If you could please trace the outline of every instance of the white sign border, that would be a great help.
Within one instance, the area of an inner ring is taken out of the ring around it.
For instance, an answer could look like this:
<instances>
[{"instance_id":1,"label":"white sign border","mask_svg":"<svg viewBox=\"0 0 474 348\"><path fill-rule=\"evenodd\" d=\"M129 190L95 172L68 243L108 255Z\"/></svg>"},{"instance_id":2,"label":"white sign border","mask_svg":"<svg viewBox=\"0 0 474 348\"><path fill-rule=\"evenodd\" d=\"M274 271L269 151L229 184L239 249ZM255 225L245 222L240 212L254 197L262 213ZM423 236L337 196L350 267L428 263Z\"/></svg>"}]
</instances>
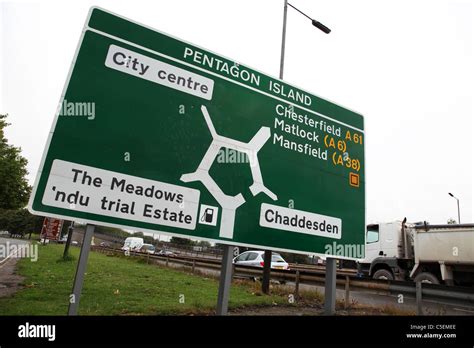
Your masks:
<instances>
[{"instance_id":1,"label":"white sign border","mask_svg":"<svg viewBox=\"0 0 474 348\"><path fill-rule=\"evenodd\" d=\"M232 59L205 49L199 46L155 29L105 9L98 6L92 6L89 10L81 33L61 95L59 106L64 100L65 94L70 81L85 34L89 30L139 48L181 63L192 67L199 70L203 70L211 74L227 80L286 103L291 104L297 107L326 118L338 123L340 122L291 102L274 96L218 74L179 60L129 42L89 27L88 24L93 11L96 9L103 11L161 34L211 53L212 53L232 61ZM36 195L39 182L43 171L46 158L57 123L60 112L60 108L58 108L49 133L34 183L33 189L28 203L27 208L32 214L38 215L46 217L59 218L66 220L71 221L71 216L52 214L47 212L37 211L33 209L33 202ZM257 245L245 243L240 243L229 240L187 236L187 237L217 243L235 246L259 248L257 249L268 248L261 245ZM90 224L133 230L137 230L137 227L111 223L90 219L81 219L75 218L74 221L84 222ZM319 253L315 253L301 250L288 249L271 247L272 250L276 251L292 253L299 253L311 256L331 257L332 255ZM178 234L170 232L140 228L139 230L154 234L160 234L171 236L183 237L183 234ZM361 260L365 258L366 231L364 225L364 257L360 258L355 258L336 255L333 256L339 259L354 260ZM293 86L303 91L320 98L360 115L360 113L309 92L296 86ZM287 82L275 77L270 76L275 80L282 82L286 84ZM363 130L347 125L352 128L365 134ZM262 74L269 76L269 75L253 68L251 69ZM364 183L364 198L366 195L366 186ZM366 222L366 209L364 209L365 220ZM364 142L364 154L365 152L365 140ZM364 166L364 178L365 176L365 164Z\"/></svg>"}]
</instances>

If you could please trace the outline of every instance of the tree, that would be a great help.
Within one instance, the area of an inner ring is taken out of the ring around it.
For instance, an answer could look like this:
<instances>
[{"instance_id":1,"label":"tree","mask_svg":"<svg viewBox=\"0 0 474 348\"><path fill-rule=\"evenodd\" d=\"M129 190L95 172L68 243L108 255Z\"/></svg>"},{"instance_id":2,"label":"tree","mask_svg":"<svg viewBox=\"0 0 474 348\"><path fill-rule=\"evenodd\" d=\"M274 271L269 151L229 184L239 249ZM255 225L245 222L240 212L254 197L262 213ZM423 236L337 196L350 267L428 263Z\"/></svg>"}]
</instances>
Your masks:
<instances>
[{"instance_id":1,"label":"tree","mask_svg":"<svg viewBox=\"0 0 474 348\"><path fill-rule=\"evenodd\" d=\"M286 261L290 263L294 263L305 264L309 263L309 259L307 255L298 254L292 253L287 253L281 252L283 253L279 253L285 260Z\"/></svg>"},{"instance_id":2,"label":"tree","mask_svg":"<svg viewBox=\"0 0 474 348\"><path fill-rule=\"evenodd\" d=\"M130 236L130 233L125 231L122 229L114 227L112 227L97 225L95 228L95 233L109 236L122 240ZM86 227L80 225L76 223L77 228L78 227Z\"/></svg>"},{"instance_id":3,"label":"tree","mask_svg":"<svg viewBox=\"0 0 474 348\"><path fill-rule=\"evenodd\" d=\"M211 247L211 243L207 241L201 240L197 242L196 245L203 247L203 249L209 248Z\"/></svg>"},{"instance_id":4,"label":"tree","mask_svg":"<svg viewBox=\"0 0 474 348\"><path fill-rule=\"evenodd\" d=\"M454 218L450 218L447 220L447 224L456 224L457 223L456 220L452 219Z\"/></svg>"},{"instance_id":5,"label":"tree","mask_svg":"<svg viewBox=\"0 0 474 348\"><path fill-rule=\"evenodd\" d=\"M0 210L0 230L4 230L8 231L12 235L20 235L22 236L33 231L34 232L40 232L42 227L43 221L43 217L33 215L29 213L27 209L9 210Z\"/></svg>"},{"instance_id":6,"label":"tree","mask_svg":"<svg viewBox=\"0 0 474 348\"><path fill-rule=\"evenodd\" d=\"M172 237L170 241L170 243L182 245L188 245L188 246L196 244L191 240L186 238Z\"/></svg>"},{"instance_id":7,"label":"tree","mask_svg":"<svg viewBox=\"0 0 474 348\"><path fill-rule=\"evenodd\" d=\"M21 156L21 149L12 145L9 145L4 133L4 129L9 125L6 121L7 115L0 114L0 209L21 209L27 204L31 189L26 179L28 173L26 168L27 164L27 160Z\"/></svg>"}]
</instances>

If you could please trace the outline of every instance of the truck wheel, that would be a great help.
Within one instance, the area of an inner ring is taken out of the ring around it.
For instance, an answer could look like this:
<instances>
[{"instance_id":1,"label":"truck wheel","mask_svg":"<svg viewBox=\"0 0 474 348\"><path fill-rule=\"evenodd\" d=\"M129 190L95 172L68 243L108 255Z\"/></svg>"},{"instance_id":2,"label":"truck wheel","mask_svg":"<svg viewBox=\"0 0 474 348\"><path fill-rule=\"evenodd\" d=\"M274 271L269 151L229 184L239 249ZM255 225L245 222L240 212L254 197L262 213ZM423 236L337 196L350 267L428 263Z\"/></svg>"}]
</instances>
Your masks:
<instances>
[{"instance_id":1,"label":"truck wheel","mask_svg":"<svg viewBox=\"0 0 474 348\"><path fill-rule=\"evenodd\" d=\"M374 273L373 278L374 279L388 280L392 280L394 279L393 274L389 271L385 269L379 269Z\"/></svg>"},{"instance_id":2,"label":"truck wheel","mask_svg":"<svg viewBox=\"0 0 474 348\"><path fill-rule=\"evenodd\" d=\"M439 281L437 277L433 274L428 272L423 272L419 274L414 278L415 283L416 282L419 282L433 284L439 284Z\"/></svg>"}]
</instances>

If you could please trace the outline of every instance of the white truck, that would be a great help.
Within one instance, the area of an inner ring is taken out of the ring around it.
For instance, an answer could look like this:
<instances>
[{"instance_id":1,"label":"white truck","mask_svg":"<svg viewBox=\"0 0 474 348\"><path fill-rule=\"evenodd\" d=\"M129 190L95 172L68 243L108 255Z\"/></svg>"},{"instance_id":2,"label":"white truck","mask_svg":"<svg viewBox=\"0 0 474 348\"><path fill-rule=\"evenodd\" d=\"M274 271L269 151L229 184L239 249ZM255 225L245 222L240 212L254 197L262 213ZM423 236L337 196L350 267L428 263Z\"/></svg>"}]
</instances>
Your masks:
<instances>
[{"instance_id":1,"label":"white truck","mask_svg":"<svg viewBox=\"0 0 474 348\"><path fill-rule=\"evenodd\" d=\"M432 225L426 223L409 224L405 220L388 223L368 225L366 239L365 258L357 262L358 274L376 279L399 280L410 280L436 284L443 283L450 285L474 285L474 224Z\"/></svg>"}]
</instances>

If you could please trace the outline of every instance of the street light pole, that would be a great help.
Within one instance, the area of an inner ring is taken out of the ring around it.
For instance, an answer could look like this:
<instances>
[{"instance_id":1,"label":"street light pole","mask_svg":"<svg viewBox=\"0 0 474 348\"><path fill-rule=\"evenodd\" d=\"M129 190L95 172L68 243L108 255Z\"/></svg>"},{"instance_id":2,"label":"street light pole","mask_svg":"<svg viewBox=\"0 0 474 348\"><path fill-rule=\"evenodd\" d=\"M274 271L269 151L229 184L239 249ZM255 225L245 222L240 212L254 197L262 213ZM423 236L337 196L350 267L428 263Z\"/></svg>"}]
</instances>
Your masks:
<instances>
[{"instance_id":1,"label":"street light pole","mask_svg":"<svg viewBox=\"0 0 474 348\"><path fill-rule=\"evenodd\" d=\"M459 224L461 224L460 215L460 206L459 199L457 200L458 212L458 218Z\"/></svg>"},{"instance_id":2,"label":"street light pole","mask_svg":"<svg viewBox=\"0 0 474 348\"><path fill-rule=\"evenodd\" d=\"M282 40L281 53L279 79L283 79L284 63L285 51L286 31L287 14L288 4L288 0L284 0L284 12L283 19Z\"/></svg>"},{"instance_id":3,"label":"street light pole","mask_svg":"<svg viewBox=\"0 0 474 348\"><path fill-rule=\"evenodd\" d=\"M452 194L453 193L448 193L451 197L455 198L457 202L458 216L458 224L461 224L460 215L460 204L459 199Z\"/></svg>"},{"instance_id":4,"label":"street light pole","mask_svg":"<svg viewBox=\"0 0 474 348\"><path fill-rule=\"evenodd\" d=\"M288 6L290 6L301 14L306 17L312 21L312 25L316 27L327 34L329 34L331 30L327 27L321 23L312 18L297 8L289 3L288 4L288 0L284 0L283 24L282 35L281 55L280 62L280 70L279 77L281 81L283 79L284 65L286 34L287 12ZM271 250L265 250L264 257L263 273L262 286L262 292L265 294L269 294L270 274L271 270L271 266L272 254Z\"/></svg>"},{"instance_id":5,"label":"street light pole","mask_svg":"<svg viewBox=\"0 0 474 348\"><path fill-rule=\"evenodd\" d=\"M283 80L284 62L285 53L286 33L287 13L288 5L294 9L301 14L312 21L312 25L316 27L328 35L332 31L323 24L316 20L312 18L288 2L288 0L284 0L283 24L282 35L281 57L280 62L280 71L279 78Z\"/></svg>"},{"instance_id":6,"label":"street light pole","mask_svg":"<svg viewBox=\"0 0 474 348\"><path fill-rule=\"evenodd\" d=\"M262 284L262 292L265 294L269 294L270 276L271 268L272 250L265 250L264 257L263 273ZM281 51L280 66L279 78L283 80L284 64L285 50L286 32L287 14L288 4L288 0L284 0L283 22Z\"/></svg>"}]
</instances>

